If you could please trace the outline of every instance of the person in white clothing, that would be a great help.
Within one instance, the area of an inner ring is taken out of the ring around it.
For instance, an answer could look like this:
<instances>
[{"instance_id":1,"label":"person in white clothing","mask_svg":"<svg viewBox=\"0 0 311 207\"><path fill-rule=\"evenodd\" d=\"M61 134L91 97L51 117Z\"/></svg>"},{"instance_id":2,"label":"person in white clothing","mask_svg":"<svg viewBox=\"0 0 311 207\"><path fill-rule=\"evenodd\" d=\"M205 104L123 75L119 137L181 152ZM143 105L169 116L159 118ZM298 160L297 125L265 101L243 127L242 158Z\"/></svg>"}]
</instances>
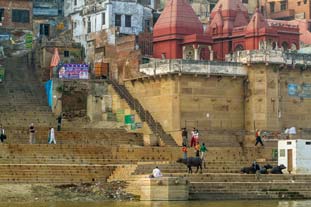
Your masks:
<instances>
[{"instance_id":1,"label":"person in white clothing","mask_svg":"<svg viewBox=\"0 0 311 207\"><path fill-rule=\"evenodd\" d=\"M50 140L49 138L49 144L53 144L52 143L56 144L56 142L54 128L51 128L50 131L50 138L49 136Z\"/></svg>"},{"instance_id":2,"label":"person in white clothing","mask_svg":"<svg viewBox=\"0 0 311 207\"><path fill-rule=\"evenodd\" d=\"M154 169L153 170L152 174L153 178L162 177L162 174L158 167L157 167Z\"/></svg>"}]
</instances>

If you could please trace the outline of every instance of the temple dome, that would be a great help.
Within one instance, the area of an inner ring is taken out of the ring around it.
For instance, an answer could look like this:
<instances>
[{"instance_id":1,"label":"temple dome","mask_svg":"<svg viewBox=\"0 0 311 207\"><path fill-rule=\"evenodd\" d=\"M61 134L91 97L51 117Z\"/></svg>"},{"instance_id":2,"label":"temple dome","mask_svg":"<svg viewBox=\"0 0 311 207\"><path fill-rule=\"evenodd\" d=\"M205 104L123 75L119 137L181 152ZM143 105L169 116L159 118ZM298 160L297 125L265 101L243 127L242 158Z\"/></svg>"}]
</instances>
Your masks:
<instances>
[{"instance_id":1,"label":"temple dome","mask_svg":"<svg viewBox=\"0 0 311 207\"><path fill-rule=\"evenodd\" d=\"M154 27L153 36L155 37L159 37L171 35L182 35L199 34L203 34L203 26L202 24L196 15L194 11L187 1L188 0L170 0L165 7L165 8L159 18Z\"/></svg>"},{"instance_id":2,"label":"temple dome","mask_svg":"<svg viewBox=\"0 0 311 207\"><path fill-rule=\"evenodd\" d=\"M240 11L248 13L248 11L246 7L242 4L240 0L219 0L215 6L211 13L212 18L213 17L217 11L218 11L220 7L222 11Z\"/></svg>"},{"instance_id":3,"label":"temple dome","mask_svg":"<svg viewBox=\"0 0 311 207\"><path fill-rule=\"evenodd\" d=\"M267 29L269 27L268 24L262 14L260 13L258 8L257 8L255 13L252 17L247 27L246 32L248 33L257 32L262 29L264 28Z\"/></svg>"}]
</instances>

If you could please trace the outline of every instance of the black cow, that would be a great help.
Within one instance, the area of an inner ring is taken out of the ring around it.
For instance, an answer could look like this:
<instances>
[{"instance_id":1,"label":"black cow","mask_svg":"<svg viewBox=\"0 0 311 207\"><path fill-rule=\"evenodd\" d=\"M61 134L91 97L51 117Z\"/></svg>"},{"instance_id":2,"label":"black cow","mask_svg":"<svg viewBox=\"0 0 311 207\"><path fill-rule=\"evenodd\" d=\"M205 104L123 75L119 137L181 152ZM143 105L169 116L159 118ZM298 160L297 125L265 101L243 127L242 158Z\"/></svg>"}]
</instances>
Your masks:
<instances>
[{"instance_id":1,"label":"black cow","mask_svg":"<svg viewBox=\"0 0 311 207\"><path fill-rule=\"evenodd\" d=\"M264 165L264 166L260 168L259 172L261 173L259 174L267 174L270 172L267 170L272 169L272 165L268 164Z\"/></svg>"},{"instance_id":2,"label":"black cow","mask_svg":"<svg viewBox=\"0 0 311 207\"><path fill-rule=\"evenodd\" d=\"M249 167L243 167L240 172L246 174L256 174L256 171L260 170L260 167L258 163L256 162L255 162Z\"/></svg>"},{"instance_id":3,"label":"black cow","mask_svg":"<svg viewBox=\"0 0 311 207\"><path fill-rule=\"evenodd\" d=\"M192 173L192 168L191 168L192 166L197 167L196 174L198 171L200 167L200 173L202 173L202 161L200 157L189 157L186 159L180 158L175 162L180 163L181 163L185 164L188 168L188 173Z\"/></svg>"},{"instance_id":4,"label":"black cow","mask_svg":"<svg viewBox=\"0 0 311 207\"><path fill-rule=\"evenodd\" d=\"M281 165L273 167L270 172L272 174L283 174L282 170L287 168L282 164Z\"/></svg>"}]
</instances>

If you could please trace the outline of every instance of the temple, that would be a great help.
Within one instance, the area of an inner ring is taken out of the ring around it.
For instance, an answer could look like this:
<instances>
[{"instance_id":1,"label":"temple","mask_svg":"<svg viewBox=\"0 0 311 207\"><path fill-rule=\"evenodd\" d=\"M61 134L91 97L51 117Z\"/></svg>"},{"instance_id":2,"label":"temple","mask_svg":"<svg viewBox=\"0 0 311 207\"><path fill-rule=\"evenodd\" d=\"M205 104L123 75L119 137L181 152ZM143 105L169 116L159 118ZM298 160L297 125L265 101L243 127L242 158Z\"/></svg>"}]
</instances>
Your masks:
<instances>
[{"instance_id":1,"label":"temple","mask_svg":"<svg viewBox=\"0 0 311 207\"><path fill-rule=\"evenodd\" d=\"M210 22L204 31L203 26L186 0L171 0L166 6L154 27L153 39L154 47L153 58L172 59L212 60L225 60L226 55L233 53L237 51L248 50L269 49L295 50L299 48L299 30L298 26L265 19L258 9L249 20L247 9L239 0L219 0L211 14Z\"/></svg>"}]
</instances>

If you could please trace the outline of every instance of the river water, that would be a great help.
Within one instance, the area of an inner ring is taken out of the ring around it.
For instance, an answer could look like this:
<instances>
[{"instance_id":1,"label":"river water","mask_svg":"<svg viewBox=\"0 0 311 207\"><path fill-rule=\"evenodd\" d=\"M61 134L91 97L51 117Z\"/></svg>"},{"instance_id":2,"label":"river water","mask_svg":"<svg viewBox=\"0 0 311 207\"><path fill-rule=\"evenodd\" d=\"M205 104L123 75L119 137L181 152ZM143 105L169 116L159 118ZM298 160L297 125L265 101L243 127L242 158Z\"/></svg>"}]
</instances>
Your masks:
<instances>
[{"instance_id":1,"label":"river water","mask_svg":"<svg viewBox=\"0 0 311 207\"><path fill-rule=\"evenodd\" d=\"M166 207L311 207L311 200L287 201L276 201L271 201L198 201L178 202L180 201L172 202L119 202L115 201L99 202L56 202L42 203L38 202L32 203L0 203L0 207L107 207Z\"/></svg>"}]
</instances>

